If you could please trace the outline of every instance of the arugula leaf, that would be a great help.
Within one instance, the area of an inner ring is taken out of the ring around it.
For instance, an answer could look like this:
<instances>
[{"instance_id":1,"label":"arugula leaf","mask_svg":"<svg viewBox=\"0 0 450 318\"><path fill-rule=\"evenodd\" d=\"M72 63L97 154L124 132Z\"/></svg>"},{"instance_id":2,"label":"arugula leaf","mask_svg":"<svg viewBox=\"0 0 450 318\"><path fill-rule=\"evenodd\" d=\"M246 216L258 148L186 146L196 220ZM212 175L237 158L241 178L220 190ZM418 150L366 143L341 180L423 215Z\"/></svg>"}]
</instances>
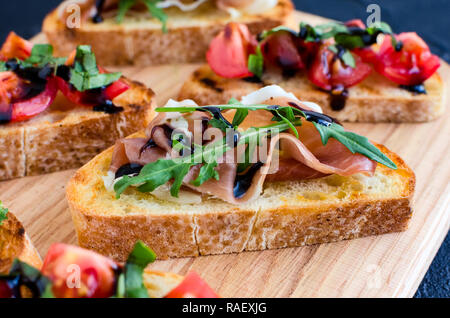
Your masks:
<instances>
[{"instance_id":1,"label":"arugula leaf","mask_svg":"<svg viewBox=\"0 0 450 318\"><path fill-rule=\"evenodd\" d=\"M96 58L89 45L82 45L77 47L75 61L74 65L71 69L70 83L79 91L81 92L110 85L112 83L118 80L121 76L121 72L113 73L100 73L96 62Z\"/></svg>"},{"instance_id":2,"label":"arugula leaf","mask_svg":"<svg viewBox=\"0 0 450 318\"><path fill-rule=\"evenodd\" d=\"M150 14L157 19L162 22L162 28L164 33L167 33L167 21L168 17L166 13L162 9L157 7L156 3L162 0L141 0L145 4ZM125 16L129 9L140 0L121 0L119 2L118 13L116 19L117 23L122 23Z\"/></svg>"},{"instance_id":3,"label":"arugula leaf","mask_svg":"<svg viewBox=\"0 0 450 318\"><path fill-rule=\"evenodd\" d=\"M116 19L116 20L118 23L122 23L126 13L135 3L136 5L137 0L120 0L119 3L118 9L118 13Z\"/></svg>"},{"instance_id":4,"label":"arugula leaf","mask_svg":"<svg viewBox=\"0 0 450 318\"><path fill-rule=\"evenodd\" d=\"M213 178L217 180L219 180L219 174L217 170L215 169L218 165L216 161L211 163L207 163L202 166L199 173L197 178L193 181L192 182L193 185L198 186L197 187L201 185L206 181Z\"/></svg>"},{"instance_id":5,"label":"arugula leaf","mask_svg":"<svg viewBox=\"0 0 450 318\"><path fill-rule=\"evenodd\" d=\"M8 209L4 207L3 206L2 202L0 200L0 226L1 226L3 221L7 219L7 217Z\"/></svg>"},{"instance_id":6,"label":"arugula leaf","mask_svg":"<svg viewBox=\"0 0 450 318\"><path fill-rule=\"evenodd\" d=\"M233 118L232 123L233 127L235 127L235 129L243 122L248 115L249 112L248 109L242 108L238 109L237 109Z\"/></svg>"},{"instance_id":7,"label":"arugula leaf","mask_svg":"<svg viewBox=\"0 0 450 318\"><path fill-rule=\"evenodd\" d=\"M167 26L167 21L168 17L162 9L157 7L155 4L161 0L143 0L148 9L148 10L152 16L153 16L162 22L162 29L164 33L168 33Z\"/></svg>"},{"instance_id":8,"label":"arugula leaf","mask_svg":"<svg viewBox=\"0 0 450 318\"><path fill-rule=\"evenodd\" d=\"M331 125L327 126L313 122L313 123L319 132L322 140L323 146L327 144L329 138L333 138L337 140L349 149L353 153L358 153L363 155L370 159L378 162L392 169L397 169L396 164L385 155L376 147L365 137L352 132L347 131L340 125L333 123Z\"/></svg>"},{"instance_id":9,"label":"arugula leaf","mask_svg":"<svg viewBox=\"0 0 450 318\"><path fill-rule=\"evenodd\" d=\"M143 283L143 273L148 264L154 262L156 259L156 254L140 240L135 245L130 255L129 255L125 265L124 277L120 283L118 290L118 296L130 298L149 298L148 292Z\"/></svg>"},{"instance_id":10,"label":"arugula leaf","mask_svg":"<svg viewBox=\"0 0 450 318\"><path fill-rule=\"evenodd\" d=\"M264 58L261 51L260 45L259 44L256 48L256 53L254 54L250 54L248 60L248 67L249 71L259 78L261 78L263 74L264 66Z\"/></svg>"}]
</instances>

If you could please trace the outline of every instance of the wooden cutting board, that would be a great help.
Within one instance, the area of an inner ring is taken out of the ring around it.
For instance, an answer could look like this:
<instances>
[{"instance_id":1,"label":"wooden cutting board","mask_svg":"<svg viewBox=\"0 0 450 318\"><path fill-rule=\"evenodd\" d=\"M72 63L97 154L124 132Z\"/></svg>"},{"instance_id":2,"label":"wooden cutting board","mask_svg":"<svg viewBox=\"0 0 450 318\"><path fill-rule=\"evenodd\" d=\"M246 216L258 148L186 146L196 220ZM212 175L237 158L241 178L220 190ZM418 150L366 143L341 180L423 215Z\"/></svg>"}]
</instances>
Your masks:
<instances>
[{"instance_id":1,"label":"wooden cutting board","mask_svg":"<svg viewBox=\"0 0 450 318\"><path fill-rule=\"evenodd\" d=\"M385 145L400 155L416 171L417 183L413 217L409 229L405 232L314 246L225 255L157 261L150 266L155 269L185 274L192 269L201 274L212 287L225 297L412 297L449 229L450 221L449 201L450 197L450 131L448 112L437 121L421 124L346 124L347 127ZM76 243L75 234L65 197L65 185L75 171L71 170L37 177L29 177L0 183L0 199L23 221L32 240L41 254L45 255L50 245L55 242ZM197 66L193 65L172 65L155 67L122 69L127 76L145 83L157 93L158 104L162 105L170 98L175 98L183 82ZM322 22L322 18L303 13L296 12L295 21L303 20L314 24ZM450 82L450 68L444 61L440 71L448 86ZM36 41L46 40L40 35Z\"/></svg>"}]
</instances>

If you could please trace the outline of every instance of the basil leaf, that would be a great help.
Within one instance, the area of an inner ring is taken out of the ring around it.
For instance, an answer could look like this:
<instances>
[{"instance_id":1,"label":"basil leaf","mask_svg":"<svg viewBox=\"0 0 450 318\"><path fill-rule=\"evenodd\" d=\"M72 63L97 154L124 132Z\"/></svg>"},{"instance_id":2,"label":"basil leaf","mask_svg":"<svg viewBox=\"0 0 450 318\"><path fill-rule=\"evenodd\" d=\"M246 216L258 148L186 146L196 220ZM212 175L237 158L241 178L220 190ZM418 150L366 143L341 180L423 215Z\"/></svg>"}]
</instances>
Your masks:
<instances>
[{"instance_id":1,"label":"basil leaf","mask_svg":"<svg viewBox=\"0 0 450 318\"><path fill-rule=\"evenodd\" d=\"M262 54L259 44L256 48L256 53L254 54L250 54L248 60L248 67L249 71L259 78L261 78L263 74L264 66L264 58Z\"/></svg>"},{"instance_id":2,"label":"basil leaf","mask_svg":"<svg viewBox=\"0 0 450 318\"><path fill-rule=\"evenodd\" d=\"M52 66L56 68L61 65L65 63L66 59L67 58L53 57L53 47L48 44L35 44L32 49L30 57L23 61L18 60L18 63L24 67L43 67L48 65Z\"/></svg>"},{"instance_id":3,"label":"basil leaf","mask_svg":"<svg viewBox=\"0 0 450 318\"><path fill-rule=\"evenodd\" d=\"M357 67L356 66L356 63L354 58L352 54L349 50L344 48L341 45L340 49L343 50L343 53L341 53L339 58L344 64L353 68ZM328 48L329 50L338 55L339 55L339 49L335 46L337 45L330 45Z\"/></svg>"},{"instance_id":4,"label":"basil leaf","mask_svg":"<svg viewBox=\"0 0 450 318\"><path fill-rule=\"evenodd\" d=\"M215 169L218 165L216 161L211 163L207 163L202 166L199 173L197 178L193 181L192 182L193 185L198 186L197 187L201 185L206 181L213 178L217 180L219 180L219 174L217 170Z\"/></svg>"},{"instance_id":5,"label":"basil leaf","mask_svg":"<svg viewBox=\"0 0 450 318\"><path fill-rule=\"evenodd\" d=\"M92 51L90 46L82 45L77 47L76 55L74 65L71 69L70 83L79 91L81 92L102 87L107 86L121 78L121 72L113 73L100 73L97 64L95 55Z\"/></svg>"},{"instance_id":6,"label":"basil leaf","mask_svg":"<svg viewBox=\"0 0 450 318\"><path fill-rule=\"evenodd\" d=\"M342 33L336 34L335 41L335 42L340 45L346 48L351 50L357 48L362 48L366 46L360 35L354 35Z\"/></svg>"},{"instance_id":7,"label":"basil leaf","mask_svg":"<svg viewBox=\"0 0 450 318\"><path fill-rule=\"evenodd\" d=\"M143 277L144 271L148 264L154 262L156 259L156 254L140 240L135 245L125 264L124 278L125 282L125 290L124 295L128 298L149 298L148 292L144 285L143 281Z\"/></svg>"},{"instance_id":8,"label":"basil leaf","mask_svg":"<svg viewBox=\"0 0 450 318\"><path fill-rule=\"evenodd\" d=\"M313 123L319 132L322 140L323 145L326 145L330 137L337 140L349 149L353 153L358 153L363 155L370 159L382 164L389 168L394 169L398 169L394 162L390 159L376 147L365 137L352 132L347 131L340 125L333 123L331 125L327 126L313 122Z\"/></svg>"},{"instance_id":9,"label":"basil leaf","mask_svg":"<svg viewBox=\"0 0 450 318\"><path fill-rule=\"evenodd\" d=\"M2 61L0 61L0 72L4 72L9 70L8 69L6 65L6 62Z\"/></svg>"},{"instance_id":10,"label":"basil leaf","mask_svg":"<svg viewBox=\"0 0 450 318\"><path fill-rule=\"evenodd\" d=\"M3 206L2 202L0 200L0 226L1 226L3 221L7 219L7 217L8 209L4 207Z\"/></svg>"}]
</instances>

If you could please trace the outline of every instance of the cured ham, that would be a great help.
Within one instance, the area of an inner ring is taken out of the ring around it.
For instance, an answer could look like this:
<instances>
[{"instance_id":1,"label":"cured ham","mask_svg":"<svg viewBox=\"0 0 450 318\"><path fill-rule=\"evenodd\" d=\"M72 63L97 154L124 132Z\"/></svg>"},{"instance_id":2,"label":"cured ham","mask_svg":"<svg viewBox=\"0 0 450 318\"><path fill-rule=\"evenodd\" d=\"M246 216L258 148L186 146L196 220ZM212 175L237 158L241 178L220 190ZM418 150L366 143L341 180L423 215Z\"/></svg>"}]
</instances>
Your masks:
<instances>
[{"instance_id":1,"label":"cured ham","mask_svg":"<svg viewBox=\"0 0 450 318\"><path fill-rule=\"evenodd\" d=\"M264 161L260 154L252 157L252 163L244 172L238 173L238 164L236 160L230 161L228 155L235 159L243 152L241 146L236 147L224 154L222 159L216 168L220 180L210 179L197 187L191 182L197 178L201 165L194 165L182 181L184 186L200 193L211 195L233 204L245 203L257 198L263 190L264 182L270 182L291 181L323 177L330 174L349 176L357 173L374 174L377 163L360 154L354 154L338 141L332 138L324 146L318 131L311 122L303 120L301 126L296 127L299 137L295 136L293 131L285 131L264 139L258 147L267 146ZM181 155L171 149L171 132L175 128L173 123L177 122L178 127L185 127L187 133L193 134L195 129L195 123L200 121L203 133L206 129L205 125L213 116L207 112L197 111L183 114L173 112L161 113L155 118L146 131L147 138L140 138L119 140L116 144L110 171L114 172L124 164L133 163L144 165L162 158L173 158ZM261 127L273 123L271 113L265 110L250 111L243 122L238 126L238 131L245 131L252 127ZM302 104L296 99L283 96L281 97L272 97L261 104L297 107L311 111L318 108L312 104ZM234 116L235 110L223 111L224 118L230 122ZM145 147L150 141L151 147ZM184 120L184 124L179 123Z\"/></svg>"}]
</instances>

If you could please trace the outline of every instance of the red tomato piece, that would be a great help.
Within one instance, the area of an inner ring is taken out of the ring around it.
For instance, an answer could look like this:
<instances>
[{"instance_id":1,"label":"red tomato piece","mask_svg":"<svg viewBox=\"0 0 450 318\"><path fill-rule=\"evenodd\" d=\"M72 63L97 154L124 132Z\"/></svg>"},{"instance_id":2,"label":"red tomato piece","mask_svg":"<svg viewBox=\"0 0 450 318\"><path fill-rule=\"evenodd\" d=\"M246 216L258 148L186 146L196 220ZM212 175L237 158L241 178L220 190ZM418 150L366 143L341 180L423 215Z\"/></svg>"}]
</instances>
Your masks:
<instances>
[{"instance_id":1,"label":"red tomato piece","mask_svg":"<svg viewBox=\"0 0 450 318\"><path fill-rule=\"evenodd\" d=\"M440 61L438 57L432 54L427 44L414 32L408 32L397 35L396 39L402 43L401 49L397 51L392 45L390 36L386 36L380 48L375 65L375 70L392 81L402 85L417 85L422 83L436 72L440 65Z\"/></svg>"},{"instance_id":2,"label":"red tomato piece","mask_svg":"<svg viewBox=\"0 0 450 318\"><path fill-rule=\"evenodd\" d=\"M295 35L286 30L282 30L268 36L268 37L261 42L261 50L264 57L264 62L270 65L281 68L282 70L295 71L305 68L306 64L299 52L296 44L297 40Z\"/></svg>"},{"instance_id":3,"label":"red tomato piece","mask_svg":"<svg viewBox=\"0 0 450 318\"><path fill-rule=\"evenodd\" d=\"M218 75L225 78L239 78L248 77L253 75L248 69L248 58L250 54L254 53L257 45L257 42L255 37L251 35L246 25L230 22L232 23L227 24L224 30L217 35L212 41L206 56L208 63L212 70Z\"/></svg>"},{"instance_id":4,"label":"red tomato piece","mask_svg":"<svg viewBox=\"0 0 450 318\"><path fill-rule=\"evenodd\" d=\"M365 23L361 21L363 20L357 19L353 19L343 23L348 27L356 27L362 29L366 29Z\"/></svg>"},{"instance_id":5,"label":"red tomato piece","mask_svg":"<svg viewBox=\"0 0 450 318\"><path fill-rule=\"evenodd\" d=\"M35 116L41 113L49 107L53 102L57 94L57 84L54 78L49 78L46 85L45 90L41 93L34 97L23 101L17 102L12 105L12 111L11 122L17 122L26 120Z\"/></svg>"},{"instance_id":6,"label":"red tomato piece","mask_svg":"<svg viewBox=\"0 0 450 318\"><path fill-rule=\"evenodd\" d=\"M345 65L336 55L328 49L328 44L324 44L319 50L311 66L308 71L308 78L312 83L321 88L329 91L336 88L347 88L357 84L366 78L371 73L371 67L367 64L363 62L359 56L353 54L355 61L355 68Z\"/></svg>"},{"instance_id":7,"label":"red tomato piece","mask_svg":"<svg viewBox=\"0 0 450 318\"><path fill-rule=\"evenodd\" d=\"M10 32L1 49L0 50L0 60L5 61L13 58L17 58L21 60L27 59L30 55L33 47L32 43L22 38L15 33L14 32Z\"/></svg>"},{"instance_id":8,"label":"red tomato piece","mask_svg":"<svg viewBox=\"0 0 450 318\"><path fill-rule=\"evenodd\" d=\"M220 298L212 289L198 274L194 272L190 272L184 279L181 283L166 295L165 298Z\"/></svg>"},{"instance_id":9,"label":"red tomato piece","mask_svg":"<svg viewBox=\"0 0 450 318\"><path fill-rule=\"evenodd\" d=\"M55 296L59 298L104 298L112 296L115 291L115 270L118 265L108 258L91 251L74 246L63 244L53 244L50 248L44 261L42 269L42 273L52 281L52 290Z\"/></svg>"},{"instance_id":10,"label":"red tomato piece","mask_svg":"<svg viewBox=\"0 0 450 318\"><path fill-rule=\"evenodd\" d=\"M6 281L0 281L0 298L12 298L13 296L13 292L10 287Z\"/></svg>"}]
</instances>

